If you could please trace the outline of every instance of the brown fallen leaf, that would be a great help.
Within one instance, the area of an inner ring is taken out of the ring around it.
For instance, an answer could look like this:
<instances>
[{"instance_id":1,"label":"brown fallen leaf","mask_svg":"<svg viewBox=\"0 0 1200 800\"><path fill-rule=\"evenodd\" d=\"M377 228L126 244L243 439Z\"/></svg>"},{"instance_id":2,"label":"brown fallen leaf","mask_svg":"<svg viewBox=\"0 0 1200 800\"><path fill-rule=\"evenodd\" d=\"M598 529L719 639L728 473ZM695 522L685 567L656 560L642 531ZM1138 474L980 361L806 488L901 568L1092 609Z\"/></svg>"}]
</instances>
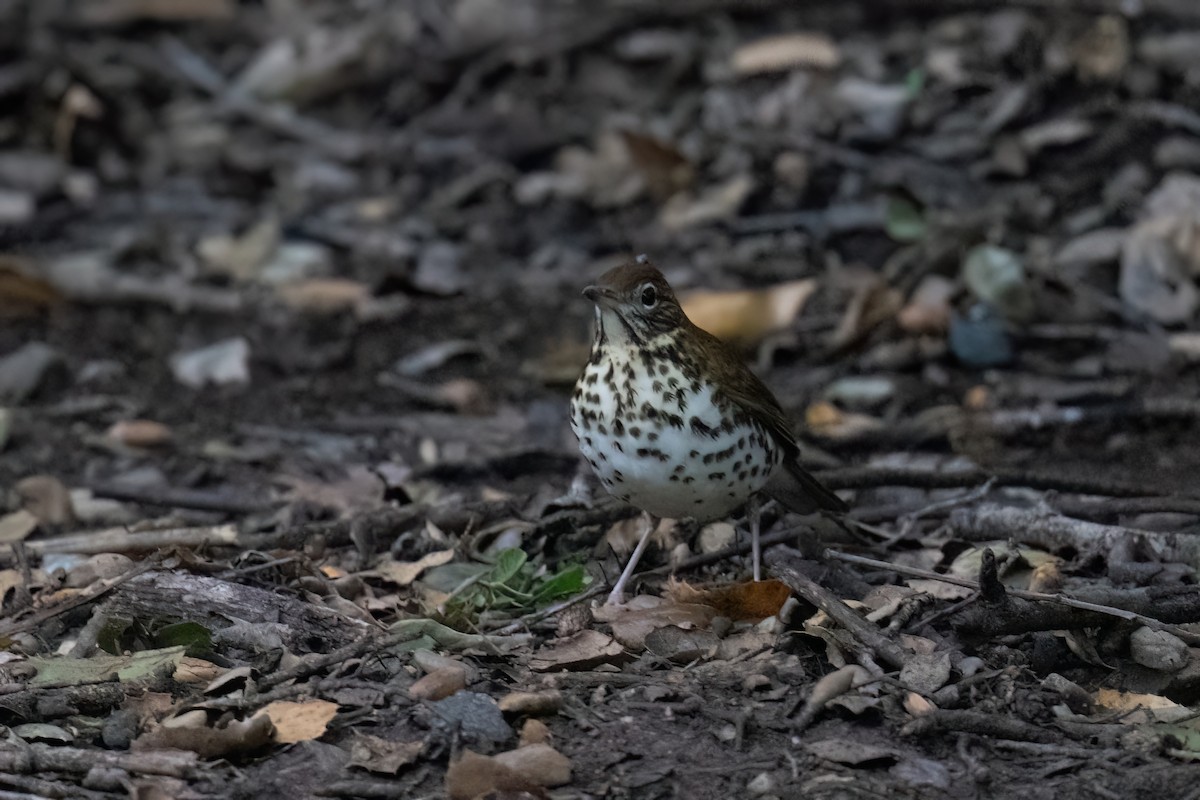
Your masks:
<instances>
[{"instance_id":1,"label":"brown fallen leaf","mask_svg":"<svg viewBox=\"0 0 1200 800\"><path fill-rule=\"evenodd\" d=\"M942 335L948 330L950 319L950 301L958 289L953 282L941 275L927 275L918 285L907 304L897 312L897 322L902 330L913 335Z\"/></svg>"},{"instance_id":2,"label":"brown fallen leaf","mask_svg":"<svg viewBox=\"0 0 1200 800\"><path fill-rule=\"evenodd\" d=\"M131 749L136 752L166 749L190 751L205 759L215 759L230 755L256 752L272 743L273 726L269 717L261 712L246 720L233 720L221 727L210 727L206 721L206 714L201 710L196 717L189 715L184 724L172 725L170 720L138 737L131 745Z\"/></svg>"},{"instance_id":3,"label":"brown fallen leaf","mask_svg":"<svg viewBox=\"0 0 1200 800\"><path fill-rule=\"evenodd\" d=\"M0 255L0 318L9 317L22 317L36 314L60 305L64 299L55 286L35 274L35 265L22 258L8 255Z\"/></svg>"},{"instance_id":4,"label":"brown fallen leaf","mask_svg":"<svg viewBox=\"0 0 1200 800\"><path fill-rule=\"evenodd\" d=\"M548 744L537 743L494 755L495 761L538 786L545 787L555 787L569 783L571 779L571 761Z\"/></svg>"},{"instance_id":5,"label":"brown fallen leaf","mask_svg":"<svg viewBox=\"0 0 1200 800\"><path fill-rule=\"evenodd\" d=\"M525 747L535 744L549 744L551 740L552 736L548 727L545 723L538 719L534 718L530 718L525 720L522 726L519 737L520 747Z\"/></svg>"},{"instance_id":6,"label":"brown fallen leaf","mask_svg":"<svg viewBox=\"0 0 1200 800\"><path fill-rule=\"evenodd\" d=\"M337 714L338 704L323 700L311 700L303 702L280 701L272 702L258 713L266 715L274 726L275 732L274 741L281 743L294 743L318 738L324 734L328 724Z\"/></svg>"},{"instance_id":7,"label":"brown fallen leaf","mask_svg":"<svg viewBox=\"0 0 1200 800\"><path fill-rule=\"evenodd\" d=\"M448 666L432 671L416 681L409 688L409 696L418 700L439 700L450 696L466 688L466 670L459 666L452 667Z\"/></svg>"},{"instance_id":8,"label":"brown fallen leaf","mask_svg":"<svg viewBox=\"0 0 1200 800\"><path fill-rule=\"evenodd\" d=\"M75 521L75 512L69 490L58 478L48 475L33 475L18 481L13 488L23 509L33 514L40 523L50 525L64 525Z\"/></svg>"},{"instance_id":9,"label":"brown fallen leaf","mask_svg":"<svg viewBox=\"0 0 1200 800\"><path fill-rule=\"evenodd\" d=\"M885 426L883 421L865 414L846 412L825 401L818 401L807 408L805 414L806 426L813 435L833 439L852 439L868 432L880 430Z\"/></svg>"},{"instance_id":10,"label":"brown fallen leaf","mask_svg":"<svg viewBox=\"0 0 1200 800\"><path fill-rule=\"evenodd\" d=\"M707 628L716 614L715 610L710 606L693 603L682 603L661 599L659 605L651 608L631 609L619 614L611 623L614 637L630 650L642 650L646 645L646 639L654 630L670 626L690 630Z\"/></svg>"},{"instance_id":11,"label":"brown fallen leaf","mask_svg":"<svg viewBox=\"0 0 1200 800\"><path fill-rule=\"evenodd\" d=\"M790 596L790 590L783 582L773 579L755 582L751 581L702 589L683 582L672 582L666 589L667 596L680 603L700 604L713 608L716 614L734 620L759 620L776 615Z\"/></svg>"},{"instance_id":12,"label":"brown fallen leaf","mask_svg":"<svg viewBox=\"0 0 1200 800\"><path fill-rule=\"evenodd\" d=\"M561 692L557 690L547 690L536 692L525 692L519 691L511 692L503 697L498 702L499 707L504 713L530 715L553 714L562 708L563 700Z\"/></svg>"},{"instance_id":13,"label":"brown fallen leaf","mask_svg":"<svg viewBox=\"0 0 1200 800\"><path fill-rule=\"evenodd\" d=\"M539 792L539 787L534 782L499 762L494 758L478 754L465 748L461 757L450 764L445 777L446 792L450 800L472 800L494 791L520 791Z\"/></svg>"},{"instance_id":14,"label":"brown fallen leaf","mask_svg":"<svg viewBox=\"0 0 1200 800\"><path fill-rule=\"evenodd\" d=\"M22 541L38 528L38 518L27 510L22 509L0 517L0 544L11 544Z\"/></svg>"},{"instance_id":15,"label":"brown fallen leaf","mask_svg":"<svg viewBox=\"0 0 1200 800\"><path fill-rule=\"evenodd\" d=\"M668 231L675 232L690 228L733 218L754 188L754 181L749 175L744 174L733 177L723 183L705 188L698 192L679 192L672 196L662 207L658 216L659 224Z\"/></svg>"},{"instance_id":16,"label":"brown fallen leaf","mask_svg":"<svg viewBox=\"0 0 1200 800\"><path fill-rule=\"evenodd\" d=\"M395 775L405 766L415 763L423 750L423 743L419 741L404 742L394 741L356 731L350 745L350 766L358 767L377 774Z\"/></svg>"},{"instance_id":17,"label":"brown fallen leaf","mask_svg":"<svg viewBox=\"0 0 1200 800\"><path fill-rule=\"evenodd\" d=\"M620 130L620 134L629 152L631 162L641 174L650 193L660 201L669 198L677 192L690 187L695 177L695 171L690 161L674 146L648 135L628 130Z\"/></svg>"},{"instance_id":18,"label":"brown fallen leaf","mask_svg":"<svg viewBox=\"0 0 1200 800\"><path fill-rule=\"evenodd\" d=\"M771 333L786 329L792 324L819 285L813 278L782 283L757 290L719 292L715 291L697 291L688 293L682 297L681 304L688 318L699 327L728 342L748 349L755 346Z\"/></svg>"},{"instance_id":19,"label":"brown fallen leaf","mask_svg":"<svg viewBox=\"0 0 1200 800\"><path fill-rule=\"evenodd\" d=\"M104 436L110 441L131 447L144 448L160 447L170 443L173 437L172 429L164 424L156 421L143 419L117 421L107 431Z\"/></svg>"},{"instance_id":20,"label":"brown fallen leaf","mask_svg":"<svg viewBox=\"0 0 1200 800\"><path fill-rule=\"evenodd\" d=\"M313 278L279 286L278 294L284 304L294 311L319 315L330 315L359 309L365 307L372 296L370 287L355 280L340 278Z\"/></svg>"},{"instance_id":21,"label":"brown fallen leaf","mask_svg":"<svg viewBox=\"0 0 1200 800\"><path fill-rule=\"evenodd\" d=\"M612 637L591 629L586 629L572 636L541 648L533 654L529 666L536 671L587 669L607 663L611 664L618 663L627 659L624 647Z\"/></svg>"},{"instance_id":22,"label":"brown fallen leaf","mask_svg":"<svg viewBox=\"0 0 1200 800\"><path fill-rule=\"evenodd\" d=\"M830 337L829 346L832 351L841 351L859 343L880 324L895 317L904 302L900 291L888 286L878 275L856 273L854 292L838 325Z\"/></svg>"}]
</instances>

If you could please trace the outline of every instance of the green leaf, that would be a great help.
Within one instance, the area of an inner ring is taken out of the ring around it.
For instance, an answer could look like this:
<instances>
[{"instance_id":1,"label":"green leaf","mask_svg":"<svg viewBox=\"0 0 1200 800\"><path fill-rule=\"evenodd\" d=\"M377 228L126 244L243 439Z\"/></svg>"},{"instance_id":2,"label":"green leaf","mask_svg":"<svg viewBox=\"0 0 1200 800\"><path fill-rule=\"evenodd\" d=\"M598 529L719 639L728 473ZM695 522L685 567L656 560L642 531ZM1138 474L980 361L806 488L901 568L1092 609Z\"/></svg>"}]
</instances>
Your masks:
<instances>
[{"instance_id":1,"label":"green leaf","mask_svg":"<svg viewBox=\"0 0 1200 800\"><path fill-rule=\"evenodd\" d=\"M59 656L47 656L31 657L26 661L37 670L37 674L29 681L30 685L56 684L75 685L83 683L94 683L110 679L114 673L121 682L132 682L147 681L163 670L174 671L184 656L184 647L173 647L156 650L145 651L126 656L96 655L86 659L76 659Z\"/></svg>"},{"instance_id":2,"label":"green leaf","mask_svg":"<svg viewBox=\"0 0 1200 800\"><path fill-rule=\"evenodd\" d=\"M911 201L899 196L889 196L887 204L885 226L886 232L893 240L904 243L918 242L925 234L927 226L922 213Z\"/></svg>"},{"instance_id":3,"label":"green leaf","mask_svg":"<svg viewBox=\"0 0 1200 800\"><path fill-rule=\"evenodd\" d=\"M168 625L160 629L154 637L156 645L160 647L182 646L186 648L188 653L192 655L211 650L212 636L211 631L201 624L194 622L182 622Z\"/></svg>"},{"instance_id":4,"label":"green leaf","mask_svg":"<svg viewBox=\"0 0 1200 800\"><path fill-rule=\"evenodd\" d=\"M914 100L922 93L926 79L926 74L924 69L917 67L910 70L905 77L905 86L906 92L910 100Z\"/></svg>"},{"instance_id":5,"label":"green leaf","mask_svg":"<svg viewBox=\"0 0 1200 800\"><path fill-rule=\"evenodd\" d=\"M527 555L521 548L509 548L500 553L490 575L488 577L488 582L496 584L508 584L520 571L527 561Z\"/></svg>"},{"instance_id":6,"label":"green leaf","mask_svg":"<svg viewBox=\"0 0 1200 800\"><path fill-rule=\"evenodd\" d=\"M572 565L547 578L538 586L534 596L535 602L542 604L575 594L583 590L588 581L588 576L582 565Z\"/></svg>"}]
</instances>

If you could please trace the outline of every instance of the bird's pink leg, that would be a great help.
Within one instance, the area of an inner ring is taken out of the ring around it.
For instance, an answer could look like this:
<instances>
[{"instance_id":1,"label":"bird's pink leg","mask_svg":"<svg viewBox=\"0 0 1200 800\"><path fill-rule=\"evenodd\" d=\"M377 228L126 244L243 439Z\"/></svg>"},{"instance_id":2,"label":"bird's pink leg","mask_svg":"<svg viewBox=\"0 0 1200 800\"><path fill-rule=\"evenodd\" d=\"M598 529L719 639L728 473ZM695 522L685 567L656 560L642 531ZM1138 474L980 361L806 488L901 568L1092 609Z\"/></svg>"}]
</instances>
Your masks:
<instances>
[{"instance_id":1,"label":"bird's pink leg","mask_svg":"<svg viewBox=\"0 0 1200 800\"><path fill-rule=\"evenodd\" d=\"M747 504L747 514L751 535L753 581L761 581L761 555L760 532L760 520L761 506L756 495L751 497Z\"/></svg>"},{"instance_id":2,"label":"bird's pink leg","mask_svg":"<svg viewBox=\"0 0 1200 800\"><path fill-rule=\"evenodd\" d=\"M636 546L616 583L613 587L606 601L606 605L623 605L624 601L623 595L625 586L632 575L647 545L648 541L656 526L654 518L649 514L643 511L642 520L643 528Z\"/></svg>"}]
</instances>

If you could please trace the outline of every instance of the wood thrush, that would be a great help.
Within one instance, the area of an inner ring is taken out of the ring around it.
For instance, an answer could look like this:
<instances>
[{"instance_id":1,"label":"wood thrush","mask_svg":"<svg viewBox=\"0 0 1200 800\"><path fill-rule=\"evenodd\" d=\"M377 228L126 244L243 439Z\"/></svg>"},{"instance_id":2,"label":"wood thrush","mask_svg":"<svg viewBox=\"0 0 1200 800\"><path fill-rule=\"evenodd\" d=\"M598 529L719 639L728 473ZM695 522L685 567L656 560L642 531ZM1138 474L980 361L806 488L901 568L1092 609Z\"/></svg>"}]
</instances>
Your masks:
<instances>
[{"instance_id":1,"label":"wood thrush","mask_svg":"<svg viewBox=\"0 0 1200 800\"><path fill-rule=\"evenodd\" d=\"M573 390L570 421L585 458L611 494L641 509L647 517L637 545L607 601L621 603L623 590L655 526L652 517L693 518L703 522L723 517L763 492L797 513L847 510L845 503L804 470L797 462L799 449L780 405L766 385L748 368L737 351L688 320L664 276L644 257L608 271L582 293L596 305L596 331L589 362ZM750 503L754 579L761 579L757 505Z\"/></svg>"}]
</instances>

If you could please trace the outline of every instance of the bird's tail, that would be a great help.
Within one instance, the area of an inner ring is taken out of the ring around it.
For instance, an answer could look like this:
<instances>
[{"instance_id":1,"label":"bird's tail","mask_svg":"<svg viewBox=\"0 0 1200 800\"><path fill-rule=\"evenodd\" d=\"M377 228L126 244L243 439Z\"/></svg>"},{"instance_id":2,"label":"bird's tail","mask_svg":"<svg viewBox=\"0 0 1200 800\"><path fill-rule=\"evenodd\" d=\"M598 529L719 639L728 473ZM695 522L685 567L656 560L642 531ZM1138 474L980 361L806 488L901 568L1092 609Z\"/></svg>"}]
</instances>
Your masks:
<instances>
[{"instance_id":1,"label":"bird's tail","mask_svg":"<svg viewBox=\"0 0 1200 800\"><path fill-rule=\"evenodd\" d=\"M842 513L848 511L848 505L793 460L789 460L774 472L764 488L764 492L793 512L801 514L811 514L821 510Z\"/></svg>"}]
</instances>

